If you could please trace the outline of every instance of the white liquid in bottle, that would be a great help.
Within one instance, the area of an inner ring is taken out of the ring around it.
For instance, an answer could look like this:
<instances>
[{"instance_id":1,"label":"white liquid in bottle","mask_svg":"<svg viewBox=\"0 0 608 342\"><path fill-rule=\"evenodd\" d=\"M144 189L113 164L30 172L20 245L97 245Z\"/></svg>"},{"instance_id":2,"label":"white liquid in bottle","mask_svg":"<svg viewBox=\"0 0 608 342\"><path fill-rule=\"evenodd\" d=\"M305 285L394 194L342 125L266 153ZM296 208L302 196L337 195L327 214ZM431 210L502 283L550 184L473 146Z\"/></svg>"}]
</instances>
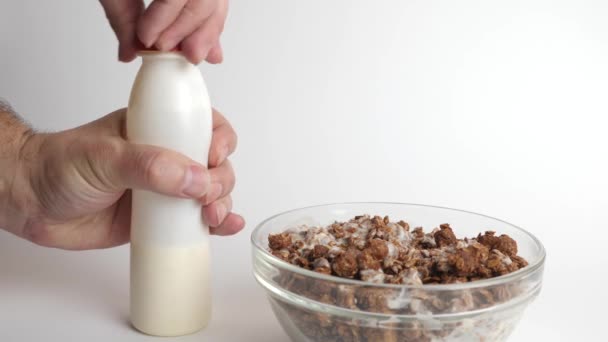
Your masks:
<instances>
[{"instance_id":1,"label":"white liquid in bottle","mask_svg":"<svg viewBox=\"0 0 608 342\"><path fill-rule=\"evenodd\" d=\"M174 198L142 190L133 190L131 238L131 321L135 328L147 334L161 336L177 336L193 333L205 327L210 319L211 307L209 268L209 228L202 223L200 203L195 200ZM143 62L133 86L127 113L127 137L133 143L159 146L179 152L206 166L212 131L212 112L205 84L198 68L177 53L142 52Z\"/></svg>"}]
</instances>

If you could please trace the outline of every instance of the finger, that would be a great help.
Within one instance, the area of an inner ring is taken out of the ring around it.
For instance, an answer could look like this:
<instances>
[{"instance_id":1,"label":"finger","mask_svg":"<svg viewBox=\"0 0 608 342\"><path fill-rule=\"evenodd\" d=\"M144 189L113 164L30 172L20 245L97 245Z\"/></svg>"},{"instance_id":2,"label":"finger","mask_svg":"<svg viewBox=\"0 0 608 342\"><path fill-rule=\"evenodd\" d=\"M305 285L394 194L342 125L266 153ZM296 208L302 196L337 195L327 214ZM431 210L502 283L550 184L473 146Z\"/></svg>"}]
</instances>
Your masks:
<instances>
[{"instance_id":1,"label":"finger","mask_svg":"<svg viewBox=\"0 0 608 342\"><path fill-rule=\"evenodd\" d=\"M139 20L136 31L137 31L137 35L146 48L150 48L157 40L162 32L166 29L177 19L188 0L155 0L149 6Z\"/></svg>"},{"instance_id":2,"label":"finger","mask_svg":"<svg viewBox=\"0 0 608 342\"><path fill-rule=\"evenodd\" d=\"M218 167L209 169L210 180L211 184L208 193L201 198L202 205L207 205L214 201L226 196L231 193L235 185L235 175L230 162L227 160Z\"/></svg>"},{"instance_id":3,"label":"finger","mask_svg":"<svg viewBox=\"0 0 608 342\"><path fill-rule=\"evenodd\" d=\"M132 60L136 57L137 49L137 38L135 32L136 24L139 17L143 11L145 5L142 0L100 0L109 22L116 35L119 42L119 46L118 59L124 62L128 62Z\"/></svg>"},{"instance_id":4,"label":"finger","mask_svg":"<svg viewBox=\"0 0 608 342\"><path fill-rule=\"evenodd\" d=\"M244 219L239 215L230 212L226 218L219 226L215 227L210 227L210 234L221 236L226 236L233 235L237 233L243 229L245 225Z\"/></svg>"},{"instance_id":5,"label":"finger","mask_svg":"<svg viewBox=\"0 0 608 342\"><path fill-rule=\"evenodd\" d=\"M186 4L177 18L168 28L161 33L156 43L156 47L163 51L168 51L174 48L187 36L194 32L217 8L217 1L193 0L189 0Z\"/></svg>"},{"instance_id":6,"label":"finger","mask_svg":"<svg viewBox=\"0 0 608 342\"><path fill-rule=\"evenodd\" d=\"M118 36L119 44L118 57L119 61L124 62L129 62L135 59L137 56L139 42L135 33L136 21L130 21L132 22L125 23L123 28L120 32Z\"/></svg>"},{"instance_id":7,"label":"finger","mask_svg":"<svg viewBox=\"0 0 608 342\"><path fill-rule=\"evenodd\" d=\"M137 55L137 50L133 41L134 39L134 35L133 35L131 40L131 37L124 39L127 41L119 43L119 53L118 57L119 61L124 62L129 62L135 59Z\"/></svg>"},{"instance_id":8,"label":"finger","mask_svg":"<svg viewBox=\"0 0 608 342\"><path fill-rule=\"evenodd\" d=\"M224 162L236 149L238 141L237 135L231 125L220 112L214 109L213 112L213 135L208 158L209 167L216 167Z\"/></svg>"},{"instance_id":9,"label":"finger","mask_svg":"<svg viewBox=\"0 0 608 342\"><path fill-rule=\"evenodd\" d=\"M119 138L112 137L103 139L94 139L89 143L82 146L87 161L85 164L88 168L84 174L89 176L89 180L102 191L117 192L130 188L147 190L172 196L187 198L199 198L206 194L209 187L210 177L206 168L185 156L175 152L152 146L129 143Z\"/></svg>"},{"instance_id":10,"label":"finger","mask_svg":"<svg viewBox=\"0 0 608 342\"><path fill-rule=\"evenodd\" d=\"M207 57L211 49L215 46L218 39L223 30L225 20L227 12L227 1L221 1L216 11L208 18L204 22L200 27L182 41L181 48L183 54L191 63L198 64Z\"/></svg>"},{"instance_id":11,"label":"finger","mask_svg":"<svg viewBox=\"0 0 608 342\"><path fill-rule=\"evenodd\" d=\"M116 204L116 210L109 229L108 236L105 240L106 244L107 245L99 247L101 248L118 246L127 243L130 238L130 222L131 214L132 192L128 189Z\"/></svg>"},{"instance_id":12,"label":"finger","mask_svg":"<svg viewBox=\"0 0 608 342\"><path fill-rule=\"evenodd\" d=\"M232 209L232 201L231 196L227 196L217 200L206 206L203 206L203 217L206 223L211 227L216 227L220 225L225 219Z\"/></svg>"},{"instance_id":13,"label":"finger","mask_svg":"<svg viewBox=\"0 0 608 342\"><path fill-rule=\"evenodd\" d=\"M220 42L218 41L214 47L212 47L207 56L206 61L209 63L214 64L218 64L222 62L223 60L223 51Z\"/></svg>"}]
</instances>

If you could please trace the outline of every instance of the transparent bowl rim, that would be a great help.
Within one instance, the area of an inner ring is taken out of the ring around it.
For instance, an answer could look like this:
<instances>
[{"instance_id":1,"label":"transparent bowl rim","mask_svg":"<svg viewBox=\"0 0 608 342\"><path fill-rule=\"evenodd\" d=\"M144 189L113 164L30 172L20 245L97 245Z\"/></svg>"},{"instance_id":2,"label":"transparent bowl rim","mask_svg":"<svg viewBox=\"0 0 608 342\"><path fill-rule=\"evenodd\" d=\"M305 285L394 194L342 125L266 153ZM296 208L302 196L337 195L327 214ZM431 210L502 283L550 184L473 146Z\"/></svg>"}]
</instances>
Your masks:
<instances>
[{"instance_id":1,"label":"transparent bowl rim","mask_svg":"<svg viewBox=\"0 0 608 342\"><path fill-rule=\"evenodd\" d=\"M250 240L256 251L261 253L266 256L268 260L274 262L281 268L301 275L320 280L343 284L399 290L408 289L421 289L431 291L445 291L466 290L505 284L514 281L524 278L542 268L544 264L546 256L545 248L538 238L526 230L520 227L500 219L490 216L469 211L440 206L410 203L390 202L337 202L324 204L302 207L282 212L274 215L264 220L256 226L251 234ZM278 217L299 211L326 207L339 206L342 205L399 205L413 207L420 207L447 210L474 215L497 221L508 225L528 236L536 244L539 249L539 257L531 262L527 266L516 271L508 274L492 278L484 279L466 283L446 284L408 285L394 284L385 284L371 283L360 280L343 278L324 274L301 268L284 261L273 255L263 246L255 238L258 232L264 228L268 223Z\"/></svg>"}]
</instances>

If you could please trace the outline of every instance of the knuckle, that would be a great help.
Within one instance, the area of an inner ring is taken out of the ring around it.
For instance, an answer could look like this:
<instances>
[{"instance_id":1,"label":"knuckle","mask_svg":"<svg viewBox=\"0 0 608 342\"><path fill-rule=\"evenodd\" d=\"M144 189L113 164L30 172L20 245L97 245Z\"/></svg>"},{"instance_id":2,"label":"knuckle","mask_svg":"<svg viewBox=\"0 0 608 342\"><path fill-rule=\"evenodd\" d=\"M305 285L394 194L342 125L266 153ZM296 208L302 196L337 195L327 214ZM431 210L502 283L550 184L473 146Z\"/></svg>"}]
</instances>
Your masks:
<instances>
[{"instance_id":1,"label":"knuckle","mask_svg":"<svg viewBox=\"0 0 608 342\"><path fill-rule=\"evenodd\" d=\"M225 134L218 135L217 141L215 146L217 146L217 150L219 151L221 155L218 155L218 158L223 158L225 162L229 156L229 155L233 153L238 143L238 138L236 134L231 130L227 130ZM224 161L218 160L219 163Z\"/></svg>"},{"instance_id":2,"label":"knuckle","mask_svg":"<svg viewBox=\"0 0 608 342\"><path fill-rule=\"evenodd\" d=\"M73 156L82 156L84 164L81 165L83 174L92 184L96 184L100 186L114 188L118 186L113 179L112 175L115 173L115 169L122 169L124 145L121 139L111 137L105 138L81 138L74 141L68 146L68 155Z\"/></svg>"},{"instance_id":3,"label":"knuckle","mask_svg":"<svg viewBox=\"0 0 608 342\"><path fill-rule=\"evenodd\" d=\"M177 193L179 187L184 180L185 172L182 167L182 163L171 153L167 151L161 151L150 150L141 152L139 159L137 175L143 183L142 185L147 188L165 193Z\"/></svg>"},{"instance_id":4,"label":"knuckle","mask_svg":"<svg viewBox=\"0 0 608 342\"><path fill-rule=\"evenodd\" d=\"M230 162L231 161L226 160L226 171L228 175L227 182L228 180L228 184L227 190L229 194L234 188L236 184L236 178L233 167L232 166Z\"/></svg>"},{"instance_id":5,"label":"knuckle","mask_svg":"<svg viewBox=\"0 0 608 342\"><path fill-rule=\"evenodd\" d=\"M107 161L113 161L120 160L122 156L124 149L124 145L122 139L112 138L104 138L102 139L97 139L90 142L90 147L94 153L98 156L100 160Z\"/></svg>"},{"instance_id":6,"label":"knuckle","mask_svg":"<svg viewBox=\"0 0 608 342\"><path fill-rule=\"evenodd\" d=\"M187 4L191 2L191 0L154 0L153 4L155 3L159 6L161 11L167 11L172 12L183 11L183 10Z\"/></svg>"},{"instance_id":7,"label":"knuckle","mask_svg":"<svg viewBox=\"0 0 608 342\"><path fill-rule=\"evenodd\" d=\"M224 31L225 27L225 21L223 20L217 20L217 24L215 26L217 31L216 33L216 37L220 37L218 36Z\"/></svg>"},{"instance_id":8,"label":"knuckle","mask_svg":"<svg viewBox=\"0 0 608 342\"><path fill-rule=\"evenodd\" d=\"M236 148L238 145L238 136L236 132L232 127L233 126L229 125L229 136L228 141L230 146L232 146L232 149L236 149Z\"/></svg>"},{"instance_id":9,"label":"knuckle","mask_svg":"<svg viewBox=\"0 0 608 342\"><path fill-rule=\"evenodd\" d=\"M225 206L226 210L224 214L225 215L222 219L221 217L222 221L232 210L232 206L233 204L231 196L226 196L223 201L223 205Z\"/></svg>"},{"instance_id":10,"label":"knuckle","mask_svg":"<svg viewBox=\"0 0 608 342\"><path fill-rule=\"evenodd\" d=\"M141 162L139 165L142 171L141 172L144 178L144 181L148 184L158 184L163 178L167 173L167 168L169 164L166 157L162 153L156 152L143 152L141 155Z\"/></svg>"},{"instance_id":11,"label":"knuckle","mask_svg":"<svg viewBox=\"0 0 608 342\"><path fill-rule=\"evenodd\" d=\"M185 16L190 20L194 20L199 21L203 19L203 15L202 15L201 11L196 8L190 2L182 9L181 14Z\"/></svg>"},{"instance_id":12,"label":"knuckle","mask_svg":"<svg viewBox=\"0 0 608 342\"><path fill-rule=\"evenodd\" d=\"M83 148L86 152L85 154L93 159L92 164L97 167L102 167L105 165L116 165L116 163L120 163L124 148L123 143L120 139L113 138L91 139L85 139L79 140L72 144L76 148Z\"/></svg>"},{"instance_id":13,"label":"knuckle","mask_svg":"<svg viewBox=\"0 0 608 342\"><path fill-rule=\"evenodd\" d=\"M213 24L207 25L199 29L197 37L196 42L197 47L201 47L201 49L206 46L210 49L211 47L216 45L221 32L218 26L214 22Z\"/></svg>"}]
</instances>

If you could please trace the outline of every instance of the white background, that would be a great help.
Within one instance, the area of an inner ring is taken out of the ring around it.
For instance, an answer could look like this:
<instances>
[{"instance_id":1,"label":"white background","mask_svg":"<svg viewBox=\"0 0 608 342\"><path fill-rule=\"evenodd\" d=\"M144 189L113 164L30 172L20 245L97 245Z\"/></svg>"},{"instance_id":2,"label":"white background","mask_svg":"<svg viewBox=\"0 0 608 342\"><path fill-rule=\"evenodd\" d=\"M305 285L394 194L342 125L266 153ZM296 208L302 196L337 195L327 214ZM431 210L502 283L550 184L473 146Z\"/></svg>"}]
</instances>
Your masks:
<instances>
[{"instance_id":1,"label":"white background","mask_svg":"<svg viewBox=\"0 0 608 342\"><path fill-rule=\"evenodd\" d=\"M201 66L215 105L229 117L240 136L240 146L234 160L239 182L234 194L235 210L247 217L246 231L235 237L213 239L214 319L208 331L175 341L281 341L285 339L251 273L249 235L256 223L277 212L306 205L342 201L395 201L433 204L465 209L495 216L529 229L542 240L548 251L544 290L526 313L512 341L599 341L605 329L604 309L608 303L607 277L608 209L608 1L335 1L233 0L223 41L226 59L222 66ZM116 63L116 42L97 1L3 0L0 6L0 94L40 130L60 130L87 122L126 105L138 62L127 65ZM101 251L71 252L41 248L0 232L0 341L152 341L128 328L128 249L124 247Z\"/></svg>"}]
</instances>

